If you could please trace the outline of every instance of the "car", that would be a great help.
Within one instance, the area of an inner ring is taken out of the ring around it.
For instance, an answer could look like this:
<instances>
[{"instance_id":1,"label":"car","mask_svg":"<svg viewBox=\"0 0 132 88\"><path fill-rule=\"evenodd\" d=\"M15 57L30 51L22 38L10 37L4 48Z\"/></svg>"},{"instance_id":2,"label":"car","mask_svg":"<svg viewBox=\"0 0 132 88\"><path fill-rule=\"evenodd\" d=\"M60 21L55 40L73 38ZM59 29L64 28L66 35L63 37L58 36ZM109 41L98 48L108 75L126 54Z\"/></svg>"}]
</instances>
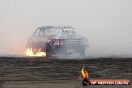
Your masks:
<instances>
[{"instance_id":1,"label":"car","mask_svg":"<svg viewBox=\"0 0 132 88\"><path fill-rule=\"evenodd\" d=\"M42 27L38 27L31 37L27 40L26 48L32 50L32 51L34 55L38 52L44 52L46 53L46 57L50 57L56 55L56 56L59 55L65 56L70 55L75 53L79 53L79 55L84 56L85 56L85 50L88 45L88 41L87 38L81 36L76 33L74 28L70 26L40 26Z\"/></svg>"}]
</instances>

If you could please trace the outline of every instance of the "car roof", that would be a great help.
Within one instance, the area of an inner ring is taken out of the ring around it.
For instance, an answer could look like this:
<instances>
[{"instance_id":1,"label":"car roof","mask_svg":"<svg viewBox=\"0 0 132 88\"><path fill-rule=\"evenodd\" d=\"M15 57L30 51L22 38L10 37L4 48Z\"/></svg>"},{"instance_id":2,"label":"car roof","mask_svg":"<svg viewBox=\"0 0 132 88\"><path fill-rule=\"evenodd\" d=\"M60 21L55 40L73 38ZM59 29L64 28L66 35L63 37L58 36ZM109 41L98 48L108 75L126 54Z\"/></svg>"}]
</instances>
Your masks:
<instances>
[{"instance_id":1,"label":"car roof","mask_svg":"<svg viewBox=\"0 0 132 88\"><path fill-rule=\"evenodd\" d=\"M73 31L74 28L70 26L41 26L36 29L48 29L52 28L65 29L72 29Z\"/></svg>"}]
</instances>

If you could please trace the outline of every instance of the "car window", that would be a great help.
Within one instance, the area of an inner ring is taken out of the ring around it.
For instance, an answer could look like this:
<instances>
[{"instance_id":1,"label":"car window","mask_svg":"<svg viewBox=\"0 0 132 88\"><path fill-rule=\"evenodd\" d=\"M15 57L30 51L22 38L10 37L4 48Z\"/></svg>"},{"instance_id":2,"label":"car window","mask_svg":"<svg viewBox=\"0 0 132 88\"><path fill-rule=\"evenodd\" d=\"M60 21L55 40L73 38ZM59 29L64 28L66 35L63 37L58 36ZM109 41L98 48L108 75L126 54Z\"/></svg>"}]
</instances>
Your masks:
<instances>
[{"instance_id":1,"label":"car window","mask_svg":"<svg viewBox=\"0 0 132 88\"><path fill-rule=\"evenodd\" d=\"M45 29L40 29L39 36L41 36L45 35Z\"/></svg>"},{"instance_id":2,"label":"car window","mask_svg":"<svg viewBox=\"0 0 132 88\"><path fill-rule=\"evenodd\" d=\"M45 30L45 35L52 35L56 36L61 35L63 31L61 30L63 29L55 28L50 28Z\"/></svg>"},{"instance_id":3,"label":"car window","mask_svg":"<svg viewBox=\"0 0 132 88\"><path fill-rule=\"evenodd\" d=\"M77 35L76 34L72 29L68 29L54 28L40 28L36 29L36 30L34 34L36 36L40 36L47 35L56 37L60 38L58 37L63 38L73 38Z\"/></svg>"},{"instance_id":4,"label":"car window","mask_svg":"<svg viewBox=\"0 0 132 88\"><path fill-rule=\"evenodd\" d=\"M74 31L65 31L63 34L62 38L74 38L76 34L75 33Z\"/></svg>"},{"instance_id":5,"label":"car window","mask_svg":"<svg viewBox=\"0 0 132 88\"><path fill-rule=\"evenodd\" d=\"M33 35L35 36L39 36L40 29L36 29L36 30Z\"/></svg>"}]
</instances>

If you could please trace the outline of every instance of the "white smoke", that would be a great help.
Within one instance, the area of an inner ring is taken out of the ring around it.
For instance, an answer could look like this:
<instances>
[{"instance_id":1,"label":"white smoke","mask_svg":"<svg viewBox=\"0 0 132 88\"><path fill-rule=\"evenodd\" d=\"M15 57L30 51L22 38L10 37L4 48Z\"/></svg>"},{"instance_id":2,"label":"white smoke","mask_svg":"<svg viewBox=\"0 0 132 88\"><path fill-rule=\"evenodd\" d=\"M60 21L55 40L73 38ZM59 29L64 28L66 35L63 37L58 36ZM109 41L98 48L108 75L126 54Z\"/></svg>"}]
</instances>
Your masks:
<instances>
[{"instance_id":1,"label":"white smoke","mask_svg":"<svg viewBox=\"0 0 132 88\"><path fill-rule=\"evenodd\" d=\"M22 54L25 48L27 39L31 36L34 31L38 26L47 25L56 25L54 26L63 25L70 25L75 28L77 32L78 32L82 35L88 38L90 47L87 50L87 56L93 56L91 57L98 56L109 56L113 55L118 56L131 56L132 50L132 34L131 36L132 30L131 22L132 16L132 10L131 12L132 4L131 6L132 1L130 0L76 0L54 0L56 1L50 0L1 0L0 3L0 12L1 10L0 19L0 42L1 40L0 53L2 55L7 55L11 54L15 55Z\"/></svg>"}]
</instances>

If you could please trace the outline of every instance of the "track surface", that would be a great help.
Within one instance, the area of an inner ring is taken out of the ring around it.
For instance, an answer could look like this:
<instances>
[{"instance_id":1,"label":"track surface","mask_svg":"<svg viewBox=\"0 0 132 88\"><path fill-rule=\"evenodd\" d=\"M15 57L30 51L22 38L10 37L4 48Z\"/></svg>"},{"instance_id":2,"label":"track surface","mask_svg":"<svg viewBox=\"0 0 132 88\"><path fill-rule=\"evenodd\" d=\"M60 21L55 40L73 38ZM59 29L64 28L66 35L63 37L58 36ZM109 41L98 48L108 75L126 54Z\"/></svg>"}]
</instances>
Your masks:
<instances>
[{"instance_id":1,"label":"track surface","mask_svg":"<svg viewBox=\"0 0 132 88\"><path fill-rule=\"evenodd\" d=\"M83 66L85 66L89 72L89 75L91 79L132 79L132 59L130 58L107 58L91 59L93 58L85 59L70 60L64 59L57 59L51 58L53 59L41 58L22 58L4 57L0 57L0 84L1 88L54 88L52 87L56 88L60 87L65 88L80 88L82 87L79 79L78 78L80 74L80 71ZM132 88L132 86L131 85L127 86L123 85L124 86L116 86L112 85L114 86L102 86L86 87L89 88Z\"/></svg>"}]
</instances>

